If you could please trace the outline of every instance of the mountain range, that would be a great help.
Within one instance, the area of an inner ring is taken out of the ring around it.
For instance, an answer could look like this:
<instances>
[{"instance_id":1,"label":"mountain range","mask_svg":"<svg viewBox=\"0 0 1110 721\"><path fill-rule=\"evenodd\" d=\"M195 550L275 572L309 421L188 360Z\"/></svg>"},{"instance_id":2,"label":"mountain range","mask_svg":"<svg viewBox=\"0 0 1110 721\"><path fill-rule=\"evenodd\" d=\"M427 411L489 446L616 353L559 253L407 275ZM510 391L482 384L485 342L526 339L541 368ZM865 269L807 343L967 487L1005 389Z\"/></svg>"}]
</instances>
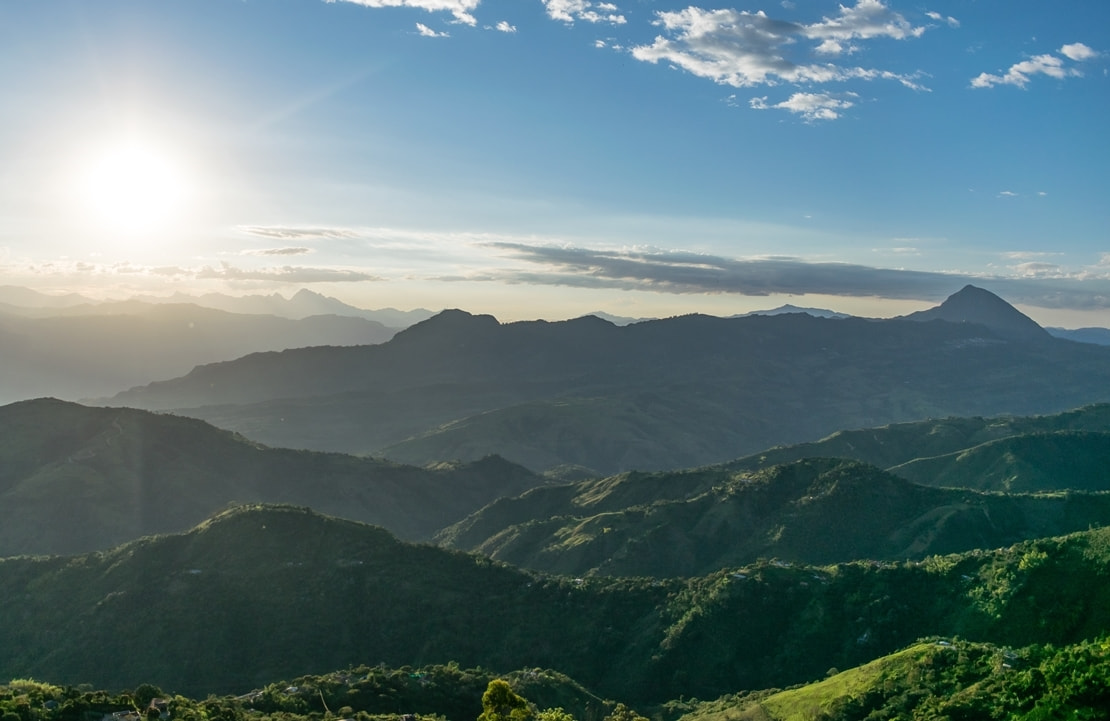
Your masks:
<instances>
[{"instance_id":1,"label":"mountain range","mask_svg":"<svg viewBox=\"0 0 1110 721\"><path fill-rule=\"evenodd\" d=\"M1051 413L1110 398L1110 348L1056 339L997 296L969 285L932 311L899 319L819 318L803 313L726 318L692 315L620 326L592 317L553 323L538 321L502 324L492 317L450 310L406 329L381 345L343 348L320 347L250 355L233 361L197 367L183 377L128 390L103 403L192 415L270 445L383 456L415 464L451 459L474 460L494 453L538 471L570 468L580 475L605 475L631 469L660 470L723 462L776 445L814 441L836 431L945 416Z\"/></svg>"},{"instance_id":2,"label":"mountain range","mask_svg":"<svg viewBox=\"0 0 1110 721\"><path fill-rule=\"evenodd\" d=\"M97 396L185 373L198 365L234 358L253 352L319 345L340 346L374 344L388 341L397 331L373 320L335 315L315 315L295 320L271 315L236 314L189 304L148 304L134 300L31 311L0 308L0 403L48 395L73 400Z\"/></svg>"}]
</instances>

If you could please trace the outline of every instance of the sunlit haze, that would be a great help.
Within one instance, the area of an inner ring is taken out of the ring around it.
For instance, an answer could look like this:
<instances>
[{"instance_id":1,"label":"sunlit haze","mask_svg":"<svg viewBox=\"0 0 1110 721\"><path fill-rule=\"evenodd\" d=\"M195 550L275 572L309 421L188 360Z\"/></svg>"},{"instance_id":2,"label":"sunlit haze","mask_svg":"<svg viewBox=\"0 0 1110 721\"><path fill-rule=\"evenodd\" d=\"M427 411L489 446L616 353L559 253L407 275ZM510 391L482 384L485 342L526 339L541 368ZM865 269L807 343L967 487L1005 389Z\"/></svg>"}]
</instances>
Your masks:
<instances>
[{"instance_id":1,"label":"sunlit haze","mask_svg":"<svg viewBox=\"0 0 1110 721\"><path fill-rule=\"evenodd\" d=\"M303 287L364 308L462 308L507 319L571 317L598 310L633 318L697 312L726 315L790 303L870 316L898 315L935 304L969 282L996 292L1045 325L1110 327L1110 150L1105 127L1110 111L1110 4L1081 0L912 3L896 0L699 4L546 0L197 0L182 2L45 0L0 4L0 80L5 90L0 141L0 284L108 298L170 293L292 294Z\"/></svg>"}]
</instances>

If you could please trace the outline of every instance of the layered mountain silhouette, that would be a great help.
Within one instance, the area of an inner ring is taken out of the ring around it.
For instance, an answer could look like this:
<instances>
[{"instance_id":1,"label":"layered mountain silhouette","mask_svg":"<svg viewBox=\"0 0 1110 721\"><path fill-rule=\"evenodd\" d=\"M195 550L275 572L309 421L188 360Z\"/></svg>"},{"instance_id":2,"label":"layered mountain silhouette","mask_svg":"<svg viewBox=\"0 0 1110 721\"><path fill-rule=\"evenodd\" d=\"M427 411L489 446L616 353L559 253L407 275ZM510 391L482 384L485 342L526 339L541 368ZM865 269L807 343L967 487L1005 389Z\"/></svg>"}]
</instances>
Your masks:
<instances>
[{"instance_id":1,"label":"layered mountain silhouette","mask_svg":"<svg viewBox=\"0 0 1110 721\"><path fill-rule=\"evenodd\" d=\"M150 304L134 301L39 308L0 307L0 403L45 396L75 400L108 394L131 386L185 373L197 365L236 358L254 352L320 345L344 346L374 344L388 341L397 330L368 319L329 314L313 315L297 319L227 312L185 303Z\"/></svg>"},{"instance_id":2,"label":"layered mountain silhouette","mask_svg":"<svg viewBox=\"0 0 1110 721\"><path fill-rule=\"evenodd\" d=\"M0 555L72 553L107 548L145 535L182 531L234 503L296 503L355 520L379 524L405 539L428 539L438 530L504 495L515 495L545 482L525 469L495 457L464 464L443 464L434 468L415 468L377 459L268 448L197 420L130 409L90 408L47 398L0 407L0 503L7 517L0 527Z\"/></svg>"},{"instance_id":3,"label":"layered mountain silhouette","mask_svg":"<svg viewBox=\"0 0 1110 721\"><path fill-rule=\"evenodd\" d=\"M198 367L183 377L131 389L112 398L110 403L195 416L270 445L385 456L415 464L450 459L475 460L494 453L539 471L572 467L579 473L604 475L630 469L667 469L721 462L776 445L816 440L838 430L946 416L1047 413L1110 399L1110 349L1054 339L1025 316L989 291L967 286L934 310L899 319L819 318L800 313L723 319L694 315L617 326L593 316L555 323L540 321L503 324L491 317L450 310L400 332L386 344L346 348L320 347L250 355L237 360Z\"/></svg>"}]
</instances>

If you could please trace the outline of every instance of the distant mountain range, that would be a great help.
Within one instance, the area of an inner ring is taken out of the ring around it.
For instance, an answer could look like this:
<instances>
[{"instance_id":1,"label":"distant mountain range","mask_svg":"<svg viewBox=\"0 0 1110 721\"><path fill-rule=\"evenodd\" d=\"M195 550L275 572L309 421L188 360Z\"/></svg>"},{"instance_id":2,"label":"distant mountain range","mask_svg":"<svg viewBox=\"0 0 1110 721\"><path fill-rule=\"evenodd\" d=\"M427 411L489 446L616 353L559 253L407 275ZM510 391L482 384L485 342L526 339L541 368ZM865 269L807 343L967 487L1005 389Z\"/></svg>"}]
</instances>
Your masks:
<instances>
[{"instance_id":1,"label":"distant mountain range","mask_svg":"<svg viewBox=\"0 0 1110 721\"><path fill-rule=\"evenodd\" d=\"M71 306L32 313L0 309L0 403L48 395L74 400L116 392L120 389L180 375L199 365L236 358L253 352L319 345L337 346L375 344L388 341L396 331L372 320L334 315L318 315L296 320L269 315L236 314L187 304L152 304L126 302Z\"/></svg>"},{"instance_id":2,"label":"distant mountain range","mask_svg":"<svg viewBox=\"0 0 1110 721\"><path fill-rule=\"evenodd\" d=\"M319 315L333 315L371 320L390 328L403 328L431 317L435 312L424 309L403 311L392 308L373 310L362 309L306 289L301 289L288 299L280 294L234 296L217 293L194 295L177 292L168 296L138 295L131 297L130 301L151 305L192 305L236 314L257 315L269 315L296 320ZM51 295L18 286L0 286L0 310L15 314L34 316L53 313L61 309L81 308L80 312L85 315L93 314L96 306L110 306L121 301L102 301L77 294Z\"/></svg>"},{"instance_id":3,"label":"distant mountain range","mask_svg":"<svg viewBox=\"0 0 1110 721\"><path fill-rule=\"evenodd\" d=\"M934 310L900 319L818 318L802 312L725 319L694 315L617 326L593 316L555 323L540 321L501 324L495 318L451 310L411 327L380 346L306 349L246 356L236 361L198 367L183 377L134 389L104 402L196 416L270 445L383 455L408 464L499 455L538 471L572 467L578 475L689 467L733 459L775 445L815 440L837 430L936 417L1056 412L1110 398L1110 348L1057 340L996 295L968 286Z\"/></svg>"}]
</instances>

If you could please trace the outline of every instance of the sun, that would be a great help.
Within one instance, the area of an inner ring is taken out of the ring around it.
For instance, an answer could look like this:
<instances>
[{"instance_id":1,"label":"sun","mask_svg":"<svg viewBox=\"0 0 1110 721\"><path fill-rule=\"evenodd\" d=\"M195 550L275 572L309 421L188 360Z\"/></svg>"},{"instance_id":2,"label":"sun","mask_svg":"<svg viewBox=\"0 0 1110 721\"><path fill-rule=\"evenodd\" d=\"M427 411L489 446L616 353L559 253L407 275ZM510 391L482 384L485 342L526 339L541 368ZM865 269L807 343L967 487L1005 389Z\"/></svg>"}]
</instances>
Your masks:
<instances>
[{"instance_id":1,"label":"sun","mask_svg":"<svg viewBox=\"0 0 1110 721\"><path fill-rule=\"evenodd\" d=\"M169 152L149 142L134 138L106 144L99 150L89 154L79 175L78 194L85 211L108 230L128 234L149 232L167 226L182 208L186 193L185 176L182 167Z\"/></svg>"}]
</instances>

